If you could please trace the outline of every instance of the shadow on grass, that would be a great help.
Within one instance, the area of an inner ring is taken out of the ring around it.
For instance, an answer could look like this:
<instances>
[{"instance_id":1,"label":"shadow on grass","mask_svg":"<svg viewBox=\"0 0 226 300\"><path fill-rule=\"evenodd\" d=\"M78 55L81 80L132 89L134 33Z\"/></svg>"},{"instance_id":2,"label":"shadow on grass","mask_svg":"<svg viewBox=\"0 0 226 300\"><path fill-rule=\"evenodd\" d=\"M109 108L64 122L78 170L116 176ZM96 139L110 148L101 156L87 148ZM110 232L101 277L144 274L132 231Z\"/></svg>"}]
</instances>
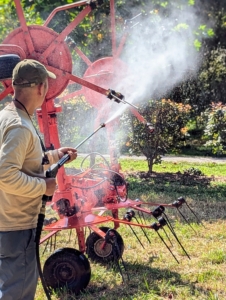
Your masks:
<instances>
[{"instance_id":1,"label":"shadow on grass","mask_svg":"<svg viewBox=\"0 0 226 300\"><path fill-rule=\"evenodd\" d=\"M110 300L129 299L127 300L137 299L138 295L140 298L143 294L144 299L164 299L173 299L173 293L175 297L177 288L179 293L181 289L186 289L190 296L194 296L198 291L200 295L206 296L210 291L198 288L191 282L182 280L181 276L180 274L169 269L152 268L152 267L136 263L126 263L126 268L130 278L130 280L125 280L125 282L119 285L114 282L106 282L104 277L101 285L96 284L91 282L83 293L73 298L67 298L72 299L82 300L87 299ZM169 298L171 294L172 298Z\"/></svg>"},{"instance_id":2,"label":"shadow on grass","mask_svg":"<svg viewBox=\"0 0 226 300\"><path fill-rule=\"evenodd\" d=\"M194 176L178 173L159 173L147 174L143 172L128 175L126 179L129 184L129 190L132 195L135 191L138 194L146 194L155 193L163 195L168 199L176 200L179 196L183 196L191 198L195 200L201 201L205 200L222 201L226 198L226 183L216 183L211 180L213 179L203 176Z\"/></svg>"}]
</instances>

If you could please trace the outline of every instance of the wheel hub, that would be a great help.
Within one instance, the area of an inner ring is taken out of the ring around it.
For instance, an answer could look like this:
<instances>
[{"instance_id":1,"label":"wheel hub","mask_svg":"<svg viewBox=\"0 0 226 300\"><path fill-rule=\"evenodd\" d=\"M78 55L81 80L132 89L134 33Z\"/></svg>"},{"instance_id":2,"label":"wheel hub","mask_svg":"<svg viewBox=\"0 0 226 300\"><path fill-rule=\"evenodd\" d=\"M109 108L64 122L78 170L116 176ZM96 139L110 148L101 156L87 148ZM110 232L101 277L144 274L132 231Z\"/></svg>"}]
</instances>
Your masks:
<instances>
[{"instance_id":1,"label":"wheel hub","mask_svg":"<svg viewBox=\"0 0 226 300\"><path fill-rule=\"evenodd\" d=\"M108 243L105 242L104 239L99 239L94 245L94 250L97 255L104 258L108 256L112 253L112 245Z\"/></svg>"},{"instance_id":2,"label":"wheel hub","mask_svg":"<svg viewBox=\"0 0 226 300\"><path fill-rule=\"evenodd\" d=\"M58 263L55 267L53 271L53 275L56 280L61 282L70 283L70 281L74 280L76 273L75 273L73 268L71 268L71 264L68 262L64 262L62 263Z\"/></svg>"}]
</instances>

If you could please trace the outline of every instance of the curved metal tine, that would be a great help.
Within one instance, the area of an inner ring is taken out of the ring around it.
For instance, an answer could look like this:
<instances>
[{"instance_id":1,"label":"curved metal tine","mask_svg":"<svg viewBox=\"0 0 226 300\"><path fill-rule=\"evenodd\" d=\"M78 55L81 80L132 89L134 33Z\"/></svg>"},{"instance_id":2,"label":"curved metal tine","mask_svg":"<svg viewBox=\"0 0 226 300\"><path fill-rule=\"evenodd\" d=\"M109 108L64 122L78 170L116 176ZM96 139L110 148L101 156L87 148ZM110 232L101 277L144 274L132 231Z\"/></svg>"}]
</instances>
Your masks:
<instances>
[{"instance_id":1,"label":"curved metal tine","mask_svg":"<svg viewBox=\"0 0 226 300\"><path fill-rule=\"evenodd\" d=\"M121 256L121 262L124 269L126 273L128 281L130 281L129 273L128 273L123 259ZM119 261L117 262L119 263ZM119 265L120 265L121 264L119 264Z\"/></svg>"},{"instance_id":2,"label":"curved metal tine","mask_svg":"<svg viewBox=\"0 0 226 300\"><path fill-rule=\"evenodd\" d=\"M115 248L117 247L113 247L113 251L114 261L117 266L122 278L123 283L125 281L124 278L122 270L118 260L115 252L117 250Z\"/></svg>"},{"instance_id":3,"label":"curved metal tine","mask_svg":"<svg viewBox=\"0 0 226 300\"><path fill-rule=\"evenodd\" d=\"M202 222L191 208L186 201L185 203L189 209L196 218L198 223L200 224L205 228L204 224Z\"/></svg>"},{"instance_id":4,"label":"curved metal tine","mask_svg":"<svg viewBox=\"0 0 226 300\"><path fill-rule=\"evenodd\" d=\"M54 251L56 248L56 244L57 232L54 236Z\"/></svg>"},{"instance_id":5,"label":"curved metal tine","mask_svg":"<svg viewBox=\"0 0 226 300\"><path fill-rule=\"evenodd\" d=\"M181 247L188 258L191 259L189 255L185 249L182 244L179 240L175 232L173 231L175 230L171 230L170 226L169 226L167 221L166 220L166 225L167 225L171 232L174 236L178 243Z\"/></svg>"},{"instance_id":6,"label":"curved metal tine","mask_svg":"<svg viewBox=\"0 0 226 300\"><path fill-rule=\"evenodd\" d=\"M176 234L174 229L172 225L169 220L168 216L163 212L163 214L167 222L167 224L170 228L173 233L174 231L174 234Z\"/></svg>"},{"instance_id":7,"label":"curved metal tine","mask_svg":"<svg viewBox=\"0 0 226 300\"><path fill-rule=\"evenodd\" d=\"M151 242L145 231L142 227L140 227L145 236L150 244L151 244ZM136 223L140 224L137 218L134 216L134 219L138 222Z\"/></svg>"},{"instance_id":8,"label":"curved metal tine","mask_svg":"<svg viewBox=\"0 0 226 300\"><path fill-rule=\"evenodd\" d=\"M52 235L50 238L49 248L50 252L52 252L53 242Z\"/></svg>"},{"instance_id":9,"label":"curved metal tine","mask_svg":"<svg viewBox=\"0 0 226 300\"><path fill-rule=\"evenodd\" d=\"M68 242L72 241L71 240L72 229L71 228L69 234L69 238Z\"/></svg>"},{"instance_id":10,"label":"curved metal tine","mask_svg":"<svg viewBox=\"0 0 226 300\"><path fill-rule=\"evenodd\" d=\"M137 239L142 247L144 248L142 249L145 249L142 243L136 233L133 229L131 225L129 225L130 228Z\"/></svg>"},{"instance_id":11,"label":"curved metal tine","mask_svg":"<svg viewBox=\"0 0 226 300\"><path fill-rule=\"evenodd\" d=\"M146 225L146 223L143 212L138 211L138 215L141 220L143 219L144 223L141 224L144 224Z\"/></svg>"},{"instance_id":12,"label":"curved metal tine","mask_svg":"<svg viewBox=\"0 0 226 300\"><path fill-rule=\"evenodd\" d=\"M120 265L119 261L114 253L114 257L115 263L116 263L122 278L123 284L125 281L125 279L123 274L122 269ZM126 272L128 280L129 280L129 276L127 272ZM125 269L124 263L123 266Z\"/></svg>"},{"instance_id":13,"label":"curved metal tine","mask_svg":"<svg viewBox=\"0 0 226 300\"><path fill-rule=\"evenodd\" d=\"M180 210L180 209L177 208L177 210L182 217L192 230L197 234L197 233L194 228L190 225L188 221L185 217Z\"/></svg>"},{"instance_id":14,"label":"curved metal tine","mask_svg":"<svg viewBox=\"0 0 226 300\"><path fill-rule=\"evenodd\" d=\"M164 232L172 247L173 247L173 245L165 229L164 228L163 226L162 228Z\"/></svg>"},{"instance_id":15,"label":"curved metal tine","mask_svg":"<svg viewBox=\"0 0 226 300\"><path fill-rule=\"evenodd\" d=\"M172 233L175 235L176 235L176 234L172 225L169 220L168 216L163 212L163 214L166 220L167 224L167 225ZM166 235L172 246L173 246L173 245L167 233L163 227L162 227Z\"/></svg>"},{"instance_id":16,"label":"curved metal tine","mask_svg":"<svg viewBox=\"0 0 226 300\"><path fill-rule=\"evenodd\" d=\"M118 261L118 265L121 271L122 269L119 262L121 259L121 263L123 267L125 272L126 272L128 280L129 282L130 280L130 278L126 268L126 266L124 262L122 255L117 261ZM120 250L116 239L115 242L117 245L116 245L118 253L120 254ZM122 275L123 280L124 282L124 278Z\"/></svg>"},{"instance_id":17,"label":"curved metal tine","mask_svg":"<svg viewBox=\"0 0 226 300\"><path fill-rule=\"evenodd\" d=\"M120 256L120 251L117 241L116 237L115 239L114 237L113 246L113 251L114 261L116 264L118 268L122 278L124 284L125 280L123 274L122 269L119 262L120 258L119 256L119 259L118 260L115 252L117 251ZM127 275L128 280L130 280L128 273L126 271L126 267L123 260L122 255L121 258L122 265Z\"/></svg>"},{"instance_id":18,"label":"curved metal tine","mask_svg":"<svg viewBox=\"0 0 226 300\"><path fill-rule=\"evenodd\" d=\"M49 238L46 243L43 251L42 254L44 254L46 250L49 243Z\"/></svg>"},{"instance_id":19,"label":"curved metal tine","mask_svg":"<svg viewBox=\"0 0 226 300\"><path fill-rule=\"evenodd\" d=\"M171 254L177 262L179 265L179 262L176 257L171 250L162 237L158 232L159 231L156 231L159 237L165 245L170 252Z\"/></svg>"}]
</instances>

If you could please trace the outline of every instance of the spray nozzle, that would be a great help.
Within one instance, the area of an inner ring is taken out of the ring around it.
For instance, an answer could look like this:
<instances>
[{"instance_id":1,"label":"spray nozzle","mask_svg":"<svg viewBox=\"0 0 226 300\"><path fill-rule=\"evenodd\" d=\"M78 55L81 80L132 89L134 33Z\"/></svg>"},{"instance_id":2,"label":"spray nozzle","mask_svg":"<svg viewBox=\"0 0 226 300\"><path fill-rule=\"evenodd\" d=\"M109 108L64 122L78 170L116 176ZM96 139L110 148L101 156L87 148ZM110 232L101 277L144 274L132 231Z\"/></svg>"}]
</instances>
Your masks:
<instances>
[{"instance_id":1,"label":"spray nozzle","mask_svg":"<svg viewBox=\"0 0 226 300\"><path fill-rule=\"evenodd\" d=\"M114 90L109 89L108 92L108 96L106 96L110 99L114 99L114 101L118 103L123 102L121 103L127 104L133 107L138 110L138 107L131 103L127 102L122 94L114 91Z\"/></svg>"},{"instance_id":2,"label":"spray nozzle","mask_svg":"<svg viewBox=\"0 0 226 300\"><path fill-rule=\"evenodd\" d=\"M113 90L109 89L109 92L107 97L111 100L114 99L115 102L120 103L120 102L125 103L124 98L124 97L121 93L117 92L116 92Z\"/></svg>"}]
</instances>

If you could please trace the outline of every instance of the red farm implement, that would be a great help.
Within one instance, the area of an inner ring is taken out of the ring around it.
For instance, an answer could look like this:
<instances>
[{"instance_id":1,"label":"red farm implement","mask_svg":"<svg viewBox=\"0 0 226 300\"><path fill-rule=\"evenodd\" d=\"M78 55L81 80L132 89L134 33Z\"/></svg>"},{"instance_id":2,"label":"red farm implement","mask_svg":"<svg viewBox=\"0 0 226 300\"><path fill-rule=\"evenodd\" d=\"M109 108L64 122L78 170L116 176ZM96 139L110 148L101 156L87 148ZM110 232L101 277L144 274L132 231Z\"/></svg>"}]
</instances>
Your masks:
<instances>
[{"instance_id":1,"label":"red farm implement","mask_svg":"<svg viewBox=\"0 0 226 300\"><path fill-rule=\"evenodd\" d=\"M170 204L146 202L138 199L134 200L128 198L128 185L121 170L115 151L112 135L117 119L111 117L111 105L126 105L139 120L147 126L149 125L139 112L136 106L126 101L123 95L124 91L119 92L115 91L122 77L126 76L128 70L120 57L129 31L126 30L119 43L116 43L115 16L115 5L114 0L109 0L110 9L112 56L104 57L93 62L87 57L69 36L84 18L102 5L102 0L80 1L55 8L42 26L38 25L27 25L21 4L19 0L14 0L20 25L8 35L0 45L0 64L4 65L4 72L0 71L0 79L5 87L0 96L0 101L9 94L13 94L11 78L12 68L19 61L26 58L36 59L45 65L47 69L55 73L58 78L54 81L50 79L49 90L44 103L37 113L39 128L43 134L46 148L51 149L60 147L57 119L57 114L62 111L61 102L78 95L84 95L86 99L98 112L94 132L79 144L76 149L99 130L106 126L109 143L110 162L104 157L98 153L91 153L84 158L80 171L67 175L63 164L68 160L67 155L47 171L47 176L57 176L58 187L54 194L52 199L43 199L43 207L50 200L52 209L58 214L58 218L51 222L46 221L39 244L46 243L60 231L75 229L79 250L66 247L55 251L44 263L42 280L48 295L50 289L67 287L70 291L78 293L89 284L91 272L88 258L94 261L104 263L115 262L123 278L119 260L123 263L122 256L124 249L124 242L117 230L121 224L129 227L143 248L143 245L133 228L138 227L148 240L147 230L155 230L174 258L178 261L163 238L159 233L159 229L168 228L189 259L190 257L180 242L165 212L166 208L179 209L184 205L196 216L183 197ZM72 9L80 7L80 11L71 23L69 23L61 33L57 33L47 26L58 12ZM86 64L86 69L82 78L72 73L73 65L71 50L72 48ZM62 96L62 92L72 83L80 85L81 89ZM144 216L154 217L153 223L148 225L142 221ZM92 232L88 237L84 236L87 226ZM82 168L88 159L91 163L89 168ZM112 222L112 228L105 227L101 224ZM118 217L121 209L125 210L122 218ZM134 20L130 19L126 26L132 26ZM103 123L98 121L105 116L107 121ZM101 159L102 163L96 162L97 158ZM149 207L154 207L153 211ZM42 231L42 222L40 225ZM54 100L58 97L58 101Z\"/></svg>"}]
</instances>

